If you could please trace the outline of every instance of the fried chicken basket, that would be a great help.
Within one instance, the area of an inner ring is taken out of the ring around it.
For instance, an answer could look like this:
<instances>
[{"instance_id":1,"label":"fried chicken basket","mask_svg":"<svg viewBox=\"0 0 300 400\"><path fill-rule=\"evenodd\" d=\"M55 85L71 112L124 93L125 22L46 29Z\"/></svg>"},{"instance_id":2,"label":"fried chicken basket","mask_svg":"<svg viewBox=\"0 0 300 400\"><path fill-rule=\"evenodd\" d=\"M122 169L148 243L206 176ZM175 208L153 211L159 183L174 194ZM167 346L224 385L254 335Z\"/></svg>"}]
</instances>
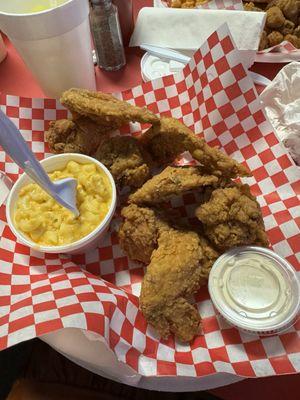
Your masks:
<instances>
[{"instance_id":1,"label":"fried chicken basket","mask_svg":"<svg viewBox=\"0 0 300 400\"><path fill-rule=\"evenodd\" d=\"M0 349L4 349L26 340L65 328L79 328L99 336L121 361L143 376L171 376L202 377L218 372L223 372L248 377L275 375L300 372L300 326L299 322L282 334L264 338L242 332L228 325L216 314L205 286L196 296L197 306L202 318L202 332L192 343L184 345L173 340L162 340L146 322L139 309L138 295L145 266L130 261L120 249L116 230L120 220L117 213L108 235L99 248L84 255L70 256L37 253L18 242L8 227L5 217L5 206L0 207L0 256L1 260L0 281ZM279 142L265 116L252 81L239 60L239 53L235 48L227 26L222 26L208 38L182 72L152 81L121 93L116 93L117 97L139 106L146 106L155 113L179 118L197 133L203 133L208 143L213 146L220 146L223 151L248 166L254 176L246 179L261 206L267 231L273 250L288 260L296 270L300 271L300 201L300 171L293 163L286 150ZM65 118L68 112L56 101L51 99L32 99L1 95L1 108L21 130L24 137L39 158L48 157L48 147L43 139L50 120ZM0 155L0 167L13 181L21 174L18 168L1 150ZM196 199L189 193L173 202L172 206L189 219L190 208ZM120 133L136 135L145 127L133 123ZM189 159L182 159L180 163L186 163Z\"/></svg>"}]
</instances>

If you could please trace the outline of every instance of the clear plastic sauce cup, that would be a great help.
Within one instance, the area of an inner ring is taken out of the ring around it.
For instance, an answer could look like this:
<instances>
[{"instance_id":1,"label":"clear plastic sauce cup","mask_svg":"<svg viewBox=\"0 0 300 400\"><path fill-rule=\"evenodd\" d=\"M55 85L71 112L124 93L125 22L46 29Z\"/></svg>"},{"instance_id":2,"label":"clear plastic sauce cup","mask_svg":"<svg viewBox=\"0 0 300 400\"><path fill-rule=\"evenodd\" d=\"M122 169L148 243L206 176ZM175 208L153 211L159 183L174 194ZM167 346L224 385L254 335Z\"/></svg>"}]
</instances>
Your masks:
<instances>
[{"instance_id":1,"label":"clear plastic sauce cup","mask_svg":"<svg viewBox=\"0 0 300 400\"><path fill-rule=\"evenodd\" d=\"M285 331L294 324L299 316L300 306L300 284L295 270L285 259L268 249L252 246L245 246L228 251L218 258L212 268L209 278L209 292L212 300L217 310L230 324L246 331L262 335L268 335Z\"/></svg>"}]
</instances>

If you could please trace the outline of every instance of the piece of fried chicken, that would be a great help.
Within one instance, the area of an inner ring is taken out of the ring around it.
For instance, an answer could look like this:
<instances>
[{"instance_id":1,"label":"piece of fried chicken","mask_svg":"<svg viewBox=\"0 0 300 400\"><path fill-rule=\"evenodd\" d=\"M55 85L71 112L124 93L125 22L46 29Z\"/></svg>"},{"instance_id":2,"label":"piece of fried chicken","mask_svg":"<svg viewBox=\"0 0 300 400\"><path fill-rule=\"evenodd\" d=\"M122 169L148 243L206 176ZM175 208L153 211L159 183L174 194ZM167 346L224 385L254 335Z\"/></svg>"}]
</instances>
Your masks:
<instances>
[{"instance_id":1,"label":"piece of fried chicken","mask_svg":"<svg viewBox=\"0 0 300 400\"><path fill-rule=\"evenodd\" d=\"M145 207L140 207L134 204L122 209L122 215L124 219L119 231L119 238L121 246L131 259L140 261L149 265L143 282L140 300L141 309L147 321L166 339L172 332L182 341L191 341L198 331L200 318L197 310L186 300L187 296L195 292L202 284L206 283L212 266L219 254L210 246L206 239L191 231L180 228L173 228L164 216L152 209Z\"/></svg>"},{"instance_id":2,"label":"piece of fried chicken","mask_svg":"<svg viewBox=\"0 0 300 400\"><path fill-rule=\"evenodd\" d=\"M193 158L197 160L200 164L204 166L207 172L217 176L222 176L225 178L235 178L239 176L249 176L249 172L247 168L220 151L216 148L211 147L206 143L204 139L200 138L186 126L179 121L173 118L166 118L164 117L160 119L160 123L153 126L142 135L140 139L143 144L147 147L154 160L161 164L171 162L177 157L185 151L189 151Z\"/></svg>"},{"instance_id":3,"label":"piece of fried chicken","mask_svg":"<svg viewBox=\"0 0 300 400\"><path fill-rule=\"evenodd\" d=\"M201 285L205 283L210 269L218 255L208 244L205 239L199 237L196 232L179 229L175 229L168 227L163 227L159 232L157 244L158 248L153 251L150 262L143 280L140 298L140 307L146 319L159 333L166 340L172 332L181 342L186 342L190 341L198 334L200 322L200 316L196 308L188 302L187 297L197 291Z\"/></svg>"},{"instance_id":4,"label":"piece of fried chicken","mask_svg":"<svg viewBox=\"0 0 300 400\"><path fill-rule=\"evenodd\" d=\"M159 219L153 209L140 207L134 204L130 204L130 205L122 209L121 214L124 220L119 229L119 233L118 234L121 248L124 250L130 259L139 261L148 264L150 260L153 251L157 248L158 230L163 225L163 221Z\"/></svg>"},{"instance_id":5,"label":"piece of fried chicken","mask_svg":"<svg viewBox=\"0 0 300 400\"><path fill-rule=\"evenodd\" d=\"M114 136L116 137L106 138L101 144L94 155L94 157L104 164L109 169L117 183L118 183L122 186L127 186L138 188L149 178L151 161L149 154L146 151L141 145L138 140L131 136Z\"/></svg>"},{"instance_id":6,"label":"piece of fried chicken","mask_svg":"<svg viewBox=\"0 0 300 400\"><path fill-rule=\"evenodd\" d=\"M88 155L96 151L104 136L102 130L93 122L85 124L85 128L89 130L89 134L77 126L73 121L66 119L61 119L63 120L51 121L47 132L45 133L46 141L48 141L51 152L56 153L68 153L72 152L77 153L82 153Z\"/></svg>"},{"instance_id":7,"label":"piece of fried chicken","mask_svg":"<svg viewBox=\"0 0 300 400\"><path fill-rule=\"evenodd\" d=\"M100 92L95 92L84 89L73 88L64 92L60 100L63 105L70 110L75 119L79 115L88 117L103 126L109 126L114 128L119 127L129 122L135 122L156 124L159 120L157 116L145 108L136 107L131 105L127 102L119 100L112 95Z\"/></svg>"},{"instance_id":8,"label":"piece of fried chicken","mask_svg":"<svg viewBox=\"0 0 300 400\"><path fill-rule=\"evenodd\" d=\"M196 215L204 226L204 232L213 245L220 250L224 251L235 246L250 245L268 246L268 241L264 226L263 220L260 207L256 199L251 193L248 185L233 184L233 186L214 190L209 201L199 206L196 210Z\"/></svg>"},{"instance_id":9,"label":"piece of fried chicken","mask_svg":"<svg viewBox=\"0 0 300 400\"><path fill-rule=\"evenodd\" d=\"M151 205L169 200L172 196L183 194L188 191L202 187L216 185L219 181L218 176L203 174L201 167L192 167L188 166L182 167L175 167L167 166L160 174L156 175L146 182L145 182L143 186L130 196L129 201L136 204L146 204Z\"/></svg>"}]
</instances>

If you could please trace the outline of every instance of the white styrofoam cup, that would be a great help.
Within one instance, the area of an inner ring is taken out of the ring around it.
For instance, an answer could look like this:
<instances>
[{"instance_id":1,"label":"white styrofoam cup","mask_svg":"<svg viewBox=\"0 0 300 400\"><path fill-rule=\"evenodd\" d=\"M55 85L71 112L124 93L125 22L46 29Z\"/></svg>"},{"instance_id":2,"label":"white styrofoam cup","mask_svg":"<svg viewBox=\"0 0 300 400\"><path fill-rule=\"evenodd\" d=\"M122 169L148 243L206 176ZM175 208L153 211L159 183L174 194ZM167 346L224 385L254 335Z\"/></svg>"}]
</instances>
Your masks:
<instances>
[{"instance_id":1,"label":"white styrofoam cup","mask_svg":"<svg viewBox=\"0 0 300 400\"><path fill-rule=\"evenodd\" d=\"M4 43L0 32L0 63L5 59L7 54L7 50Z\"/></svg>"},{"instance_id":2,"label":"white styrofoam cup","mask_svg":"<svg viewBox=\"0 0 300 400\"><path fill-rule=\"evenodd\" d=\"M72 87L86 88L92 90L96 90L95 74L92 56L92 50L89 23L89 5L88 0L69 0L57 7L34 13L26 13L24 0L0 0L0 28L9 38L29 68L48 97L59 98L62 92ZM30 0L31 7L42 5L40 0ZM45 0L51 4L50 0Z\"/></svg>"}]
</instances>

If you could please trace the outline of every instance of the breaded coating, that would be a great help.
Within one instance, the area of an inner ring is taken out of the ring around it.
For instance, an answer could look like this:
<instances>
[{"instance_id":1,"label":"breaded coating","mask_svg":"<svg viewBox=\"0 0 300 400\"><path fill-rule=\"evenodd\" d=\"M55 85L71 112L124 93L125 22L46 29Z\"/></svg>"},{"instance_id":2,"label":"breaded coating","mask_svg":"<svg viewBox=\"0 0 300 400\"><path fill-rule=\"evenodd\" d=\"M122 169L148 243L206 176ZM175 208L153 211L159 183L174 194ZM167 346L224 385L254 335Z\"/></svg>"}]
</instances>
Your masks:
<instances>
[{"instance_id":1,"label":"breaded coating","mask_svg":"<svg viewBox=\"0 0 300 400\"><path fill-rule=\"evenodd\" d=\"M157 116L145 108L141 108L131 105L127 102L119 100L111 95L100 92L95 92L83 89L72 88L64 92L60 100L63 105L73 113L88 117L102 125L111 125L115 127L119 127L131 121L134 122L157 124L159 120Z\"/></svg>"},{"instance_id":2,"label":"breaded coating","mask_svg":"<svg viewBox=\"0 0 300 400\"><path fill-rule=\"evenodd\" d=\"M285 21L285 18L282 12L279 7L275 6L272 6L274 7L270 7L266 12L267 14L266 23L266 27L269 28L274 29L281 28L283 25Z\"/></svg>"},{"instance_id":3,"label":"breaded coating","mask_svg":"<svg viewBox=\"0 0 300 400\"><path fill-rule=\"evenodd\" d=\"M98 148L94 156L97 159L105 165L110 171L117 182L123 186L140 187L149 177L149 166L151 162L150 157L141 145L138 140L131 136L115 136L104 140Z\"/></svg>"},{"instance_id":4,"label":"breaded coating","mask_svg":"<svg viewBox=\"0 0 300 400\"><path fill-rule=\"evenodd\" d=\"M88 135L88 139L90 139L92 135L96 134L100 135L104 135L109 132L113 131L115 129L111 124L106 126L107 125L101 125L98 123L89 118L84 116L77 115L74 119L74 115L72 120L76 125L79 128Z\"/></svg>"},{"instance_id":5,"label":"breaded coating","mask_svg":"<svg viewBox=\"0 0 300 400\"><path fill-rule=\"evenodd\" d=\"M159 124L154 126L144 133L140 139L143 144L148 148L153 159L159 163L167 163L173 160L185 151L189 151L194 158L204 166L208 173L229 178L233 178L239 176L249 176L249 171L242 165L217 149L209 146L204 139L200 138L196 135L187 127L179 121L173 118L166 118L162 117Z\"/></svg>"},{"instance_id":6,"label":"breaded coating","mask_svg":"<svg viewBox=\"0 0 300 400\"><path fill-rule=\"evenodd\" d=\"M130 196L129 201L136 204L155 204L169 200L171 197L182 194L191 190L205 186L209 186L217 184L219 180L216 176L203 174L201 168L197 167L175 167L167 166L160 174L156 175L146 182L143 186Z\"/></svg>"},{"instance_id":7,"label":"breaded coating","mask_svg":"<svg viewBox=\"0 0 300 400\"><path fill-rule=\"evenodd\" d=\"M45 133L45 137L49 144L51 152L59 154L60 153L71 153L69 152L81 153L89 155L95 151L103 139L103 135L99 134L96 127L94 130L94 122L90 128L90 133L83 132L73 121L66 119L62 120L52 121L50 122L48 131Z\"/></svg>"},{"instance_id":8,"label":"breaded coating","mask_svg":"<svg viewBox=\"0 0 300 400\"><path fill-rule=\"evenodd\" d=\"M268 38L266 31L262 31L259 45L259 50L263 50L269 47L269 43Z\"/></svg>"},{"instance_id":9,"label":"breaded coating","mask_svg":"<svg viewBox=\"0 0 300 400\"><path fill-rule=\"evenodd\" d=\"M234 186L221 189L217 189L213 192L209 201L199 206L196 211L196 215L204 226L204 232L213 245L220 250L224 251L235 246L248 245L253 245L268 246L268 240L266 235L260 207L255 197L251 195L250 190L248 185L232 185Z\"/></svg>"},{"instance_id":10,"label":"breaded coating","mask_svg":"<svg viewBox=\"0 0 300 400\"><path fill-rule=\"evenodd\" d=\"M163 223L157 216L153 210L136 206L135 204L132 204L124 208L123 207L121 214L124 219L118 234L121 248L124 250L130 259L139 261L148 264L153 250L157 248L158 229Z\"/></svg>"},{"instance_id":11,"label":"breaded coating","mask_svg":"<svg viewBox=\"0 0 300 400\"><path fill-rule=\"evenodd\" d=\"M263 10L256 6L255 5L253 2L248 2L250 3L245 3L243 4L245 12L246 11L255 11L260 12Z\"/></svg>"},{"instance_id":12,"label":"breaded coating","mask_svg":"<svg viewBox=\"0 0 300 400\"><path fill-rule=\"evenodd\" d=\"M293 34L294 35L298 37L300 40L300 25L298 27L294 29ZM300 23L300 21L298 22Z\"/></svg>"},{"instance_id":13,"label":"breaded coating","mask_svg":"<svg viewBox=\"0 0 300 400\"><path fill-rule=\"evenodd\" d=\"M286 19L284 24L280 29L280 31L282 34L284 36L288 34L292 34L294 32L295 24L291 21L287 20Z\"/></svg>"},{"instance_id":14,"label":"breaded coating","mask_svg":"<svg viewBox=\"0 0 300 400\"><path fill-rule=\"evenodd\" d=\"M205 254L208 245L196 233L191 231L177 230L170 228L161 230L158 240L158 248L153 251L149 265L142 284L140 299L140 307L146 319L160 334L163 338L167 338L172 332L181 341L186 342L191 341L198 332L200 321L200 317L196 308L187 301L186 297L195 292L205 281L204 276L207 276L208 265L213 263L213 259L209 260ZM201 270L203 263L205 266L205 272ZM214 253L216 259L218 253Z\"/></svg>"},{"instance_id":15,"label":"breaded coating","mask_svg":"<svg viewBox=\"0 0 300 400\"><path fill-rule=\"evenodd\" d=\"M276 31L272 31L268 36L269 46L271 47L280 44L283 40L283 36L280 32Z\"/></svg>"},{"instance_id":16,"label":"breaded coating","mask_svg":"<svg viewBox=\"0 0 300 400\"><path fill-rule=\"evenodd\" d=\"M286 40L290 42L292 44L297 48L300 48L300 40L296 35L292 35L288 34L289 35L284 36L284 40Z\"/></svg>"},{"instance_id":17,"label":"breaded coating","mask_svg":"<svg viewBox=\"0 0 300 400\"><path fill-rule=\"evenodd\" d=\"M296 24L298 16L300 12L300 4L298 0L276 0L276 6L281 10L283 14L286 18Z\"/></svg>"}]
</instances>

